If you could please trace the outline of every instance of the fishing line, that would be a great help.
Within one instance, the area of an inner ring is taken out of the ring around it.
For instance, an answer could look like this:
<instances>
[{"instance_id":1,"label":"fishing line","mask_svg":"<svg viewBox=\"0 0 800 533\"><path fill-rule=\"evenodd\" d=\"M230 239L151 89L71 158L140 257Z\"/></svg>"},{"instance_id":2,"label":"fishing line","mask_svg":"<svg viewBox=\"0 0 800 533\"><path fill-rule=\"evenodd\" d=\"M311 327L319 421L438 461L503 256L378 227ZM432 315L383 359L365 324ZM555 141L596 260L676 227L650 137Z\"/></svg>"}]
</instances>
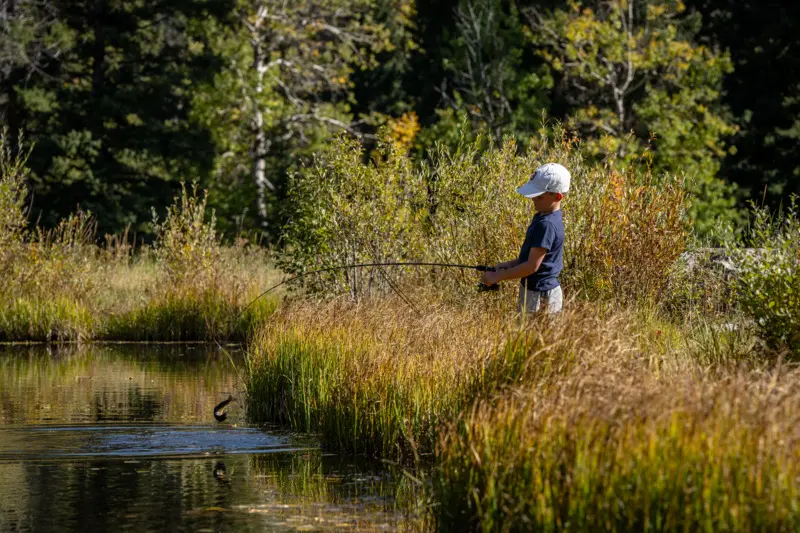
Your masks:
<instances>
[{"instance_id":1,"label":"fishing line","mask_svg":"<svg viewBox=\"0 0 800 533\"><path fill-rule=\"evenodd\" d=\"M237 373L237 376L247 392L247 387L232 356L223 344L227 344L237 322L250 307L267 294L286 284L312 275L353 268L384 267L432 267L455 268L466 270L475 270L481 272L496 271L495 267L484 265L471 265L448 263L422 262L375 262L371 263L362 263L332 266L301 273L286 279L266 289L244 307L231 322L225 340L221 343L214 335L214 342L225 354ZM403 294L393 281L388 278L385 273L381 272L389 285L413 310L419 312L407 296ZM488 286L481 283L477 286L479 291L493 291L498 289L499 285Z\"/></svg>"},{"instance_id":2,"label":"fishing line","mask_svg":"<svg viewBox=\"0 0 800 533\"><path fill-rule=\"evenodd\" d=\"M257 301L267 294L283 285L310 275L354 268L399 266L408 266L419 267L424 266L454 268L469 270L476 270L482 272L497 270L493 266L481 265L471 265L444 263L424 262L384 262L382 263L362 263L329 267L298 274L270 287L245 306L237 316L234 321L238 320L244 313L248 309ZM489 286L479 284L479 290L494 290L498 287L497 285Z\"/></svg>"}]
</instances>

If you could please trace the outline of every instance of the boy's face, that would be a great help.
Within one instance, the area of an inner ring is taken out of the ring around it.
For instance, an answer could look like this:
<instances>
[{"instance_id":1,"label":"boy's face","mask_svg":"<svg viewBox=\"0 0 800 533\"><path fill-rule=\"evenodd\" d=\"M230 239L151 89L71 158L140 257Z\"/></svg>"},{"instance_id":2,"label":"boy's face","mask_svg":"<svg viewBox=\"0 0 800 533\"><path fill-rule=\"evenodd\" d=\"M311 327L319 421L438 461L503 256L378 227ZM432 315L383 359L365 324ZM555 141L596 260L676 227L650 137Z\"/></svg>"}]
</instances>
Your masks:
<instances>
[{"instance_id":1,"label":"boy's face","mask_svg":"<svg viewBox=\"0 0 800 533\"><path fill-rule=\"evenodd\" d=\"M563 193L558 193L546 192L536 197L532 198L536 211L542 213L552 212L554 210L559 207L560 202L563 198Z\"/></svg>"}]
</instances>

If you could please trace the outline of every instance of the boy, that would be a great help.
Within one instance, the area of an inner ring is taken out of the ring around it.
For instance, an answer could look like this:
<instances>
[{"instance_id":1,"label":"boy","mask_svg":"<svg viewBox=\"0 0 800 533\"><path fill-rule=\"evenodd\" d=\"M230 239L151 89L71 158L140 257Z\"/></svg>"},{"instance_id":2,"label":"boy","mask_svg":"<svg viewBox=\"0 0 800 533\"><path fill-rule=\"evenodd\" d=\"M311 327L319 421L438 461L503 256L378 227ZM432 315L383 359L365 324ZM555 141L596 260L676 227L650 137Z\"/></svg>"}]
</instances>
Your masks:
<instances>
[{"instance_id":1,"label":"boy","mask_svg":"<svg viewBox=\"0 0 800 533\"><path fill-rule=\"evenodd\" d=\"M563 267L563 254L564 230L560 204L570 187L570 172L558 163L548 163L538 168L527 183L517 189L518 193L533 200L536 213L528 229L518 258L495 265L497 272L485 272L480 280L487 285L493 285L501 281L520 278L521 283L517 310L531 313L538 311L541 305L546 313L557 313L561 311L563 297L558 277Z\"/></svg>"}]
</instances>

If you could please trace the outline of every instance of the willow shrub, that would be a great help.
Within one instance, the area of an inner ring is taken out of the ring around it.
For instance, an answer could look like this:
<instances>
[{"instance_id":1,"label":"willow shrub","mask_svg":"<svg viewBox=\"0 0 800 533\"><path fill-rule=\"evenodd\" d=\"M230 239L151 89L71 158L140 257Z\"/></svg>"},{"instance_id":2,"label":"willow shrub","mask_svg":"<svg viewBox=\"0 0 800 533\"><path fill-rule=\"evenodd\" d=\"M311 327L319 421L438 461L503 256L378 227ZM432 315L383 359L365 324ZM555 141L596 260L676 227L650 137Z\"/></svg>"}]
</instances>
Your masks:
<instances>
[{"instance_id":1,"label":"willow shrub","mask_svg":"<svg viewBox=\"0 0 800 533\"><path fill-rule=\"evenodd\" d=\"M15 248L21 244L23 234L27 225L26 215L24 209L26 193L25 182L29 171L26 166L27 154L12 153L5 130L0 136L0 266L4 271L8 266ZM0 285L0 290L6 289L5 285Z\"/></svg>"},{"instance_id":2,"label":"willow shrub","mask_svg":"<svg viewBox=\"0 0 800 533\"><path fill-rule=\"evenodd\" d=\"M290 220L284 235L289 250L282 263L285 269L297 273L351 263L394 261L425 261L470 264L491 264L517 257L526 227L534 213L532 203L514 192L540 164L555 160L569 168L573 176L572 188L563 205L566 231L564 284L568 290L582 293L586 298L613 297L636 300L657 297L664 288L672 264L684 249L688 233L685 183L671 176L655 177L643 166L619 170L613 163L595 164L584 158L579 143L560 131L552 138L540 137L521 150L513 140L484 150L480 141L451 151L439 146L424 165L414 165L406 152L386 144L368 161L360 144L342 137L316 158L314 164L292 177L289 188ZM404 281L425 275L419 271L336 271L309 279L312 288L360 294L404 277ZM449 270L437 274L438 285L462 291L475 285L474 274Z\"/></svg>"},{"instance_id":3,"label":"willow shrub","mask_svg":"<svg viewBox=\"0 0 800 533\"><path fill-rule=\"evenodd\" d=\"M371 161L367 162L361 144L355 140L341 137L301 173L290 176L289 195L291 214L284 235L288 253L283 256L281 267L292 273L362 262L385 262L423 259L426 246L425 222L428 216L427 183L425 172L415 169L410 159L394 145L383 145ZM348 270L306 279L311 288L359 293L367 293L384 282L379 271Z\"/></svg>"},{"instance_id":4,"label":"willow shrub","mask_svg":"<svg viewBox=\"0 0 800 533\"><path fill-rule=\"evenodd\" d=\"M755 322L763 338L776 347L787 347L795 357L800 357L800 218L796 196L791 202L785 213L773 215L766 209L754 209L749 238L758 249L733 250L741 268L734 282L738 304Z\"/></svg>"}]
</instances>

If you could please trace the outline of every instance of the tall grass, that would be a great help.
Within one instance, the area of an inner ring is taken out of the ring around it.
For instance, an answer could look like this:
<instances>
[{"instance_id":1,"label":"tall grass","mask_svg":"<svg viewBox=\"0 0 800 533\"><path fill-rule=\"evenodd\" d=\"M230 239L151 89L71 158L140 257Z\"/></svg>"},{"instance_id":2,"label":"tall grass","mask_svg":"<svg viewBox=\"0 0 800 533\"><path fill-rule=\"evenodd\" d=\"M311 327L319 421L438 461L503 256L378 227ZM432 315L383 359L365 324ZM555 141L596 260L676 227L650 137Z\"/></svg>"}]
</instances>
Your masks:
<instances>
[{"instance_id":1,"label":"tall grass","mask_svg":"<svg viewBox=\"0 0 800 533\"><path fill-rule=\"evenodd\" d=\"M243 307L267 285L277 279L277 273L268 262L267 253L257 247L238 245L222 246L216 230L213 213L207 212L205 195L194 189L183 188L163 221L154 220L157 236L154 248L133 249L126 235L106 238L106 246L97 245L96 224L91 215L79 212L62 221L54 229L28 228L24 209L26 169L24 154L12 154L2 135L0 143L0 267L0 341L42 341L57 342L99 339L147 341L244 339L252 329L254 322L268 316L275 304L274 299L259 303L242 314Z\"/></svg>"},{"instance_id":2,"label":"tall grass","mask_svg":"<svg viewBox=\"0 0 800 533\"><path fill-rule=\"evenodd\" d=\"M435 490L439 503L435 511L439 531L701 531L791 531L800 519L798 503L800 444L796 432L800 402L797 371L780 371L771 375L744 373L724 377L682 375L659 379L648 372L625 372L608 365L593 371L576 374L546 387L518 389L496 402L482 402L456 422L441 440Z\"/></svg>"},{"instance_id":3,"label":"tall grass","mask_svg":"<svg viewBox=\"0 0 800 533\"><path fill-rule=\"evenodd\" d=\"M415 465L433 465L433 511L438 529L446 531L606 530L615 531L708 529L717 524L729 530L785 529L797 519L797 482L800 448L796 432L800 402L797 371L725 360L726 340L716 356L706 352L692 336L708 334L703 328L678 330L675 338L635 314L589 304L575 305L557 320L539 319L521 324L490 300L482 309L476 300L447 305L427 294L419 316L398 300L378 299L354 302L296 302L280 309L251 342L248 411L253 420L277 422L297 430L319 434L327 450L374 455Z\"/></svg>"},{"instance_id":4,"label":"tall grass","mask_svg":"<svg viewBox=\"0 0 800 533\"><path fill-rule=\"evenodd\" d=\"M420 316L398 301L371 301L360 304L342 302L296 304L278 311L256 335L250 345L249 413L256 420L277 422L301 431L318 433L329 448L413 462L433 452L441 421L450 419L466 404L465 390L470 390L479 375L480 363L497 342L498 314L467 307L437 309Z\"/></svg>"}]
</instances>

